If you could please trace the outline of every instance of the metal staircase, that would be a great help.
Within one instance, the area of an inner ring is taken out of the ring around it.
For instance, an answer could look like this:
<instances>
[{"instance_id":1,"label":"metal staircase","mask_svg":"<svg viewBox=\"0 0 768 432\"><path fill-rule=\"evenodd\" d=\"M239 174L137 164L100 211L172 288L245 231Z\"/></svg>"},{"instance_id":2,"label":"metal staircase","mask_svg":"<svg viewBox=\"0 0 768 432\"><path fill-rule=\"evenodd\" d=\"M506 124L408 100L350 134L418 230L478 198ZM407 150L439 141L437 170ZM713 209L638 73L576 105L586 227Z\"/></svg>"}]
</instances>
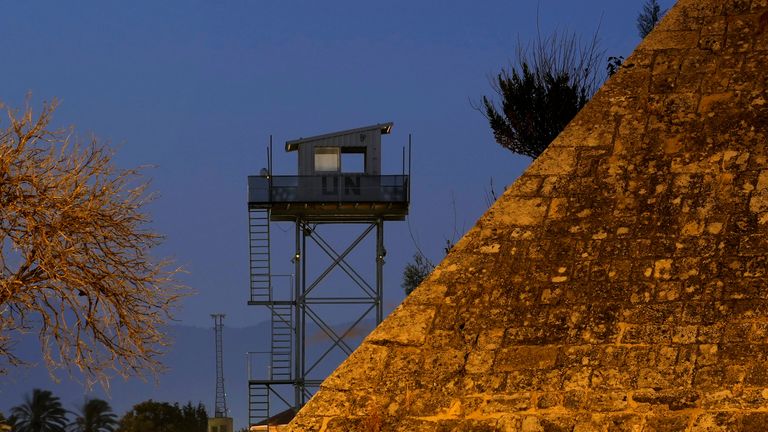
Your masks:
<instances>
[{"instance_id":1,"label":"metal staircase","mask_svg":"<svg viewBox=\"0 0 768 432\"><path fill-rule=\"evenodd\" d=\"M279 387L291 382L293 375L293 350L294 336L293 321L294 307L291 303L283 304L271 303L269 307L271 311L271 344L269 353L269 366L266 380L253 381L249 379L249 424L253 425L268 418L271 414L270 409L271 401L277 402L279 406L291 407L292 406L281 394Z\"/></svg>"},{"instance_id":2,"label":"metal staircase","mask_svg":"<svg viewBox=\"0 0 768 432\"><path fill-rule=\"evenodd\" d=\"M266 355L267 365L267 375L249 376L248 396L249 424L253 425L269 418L271 405L275 403L279 406L293 407L283 395L286 386L290 386L294 377L294 346L295 340L294 316L295 302L290 295L285 299L275 295L274 278L271 273L270 250L270 208L258 207L249 207L248 221L249 229L249 257L250 291L249 304L267 306L270 310L270 348L268 352L252 353L258 355ZM291 293L289 285L287 293Z\"/></svg>"},{"instance_id":3,"label":"metal staircase","mask_svg":"<svg viewBox=\"0 0 768 432\"><path fill-rule=\"evenodd\" d=\"M257 384L249 383L249 396L248 401L249 421L254 424L260 421L265 420L269 417L269 408L270 390L268 385L262 384Z\"/></svg>"},{"instance_id":4,"label":"metal staircase","mask_svg":"<svg viewBox=\"0 0 768 432\"><path fill-rule=\"evenodd\" d=\"M276 304L271 307L272 314L271 323L271 352L270 359L271 365L270 372L272 380L290 380L292 376L293 331L293 306L289 304Z\"/></svg>"},{"instance_id":5,"label":"metal staircase","mask_svg":"<svg viewBox=\"0 0 768 432\"><path fill-rule=\"evenodd\" d=\"M249 245L250 289L250 302L264 302L273 300L272 299L270 264L270 235L269 220L270 210L267 208L249 208Z\"/></svg>"}]
</instances>

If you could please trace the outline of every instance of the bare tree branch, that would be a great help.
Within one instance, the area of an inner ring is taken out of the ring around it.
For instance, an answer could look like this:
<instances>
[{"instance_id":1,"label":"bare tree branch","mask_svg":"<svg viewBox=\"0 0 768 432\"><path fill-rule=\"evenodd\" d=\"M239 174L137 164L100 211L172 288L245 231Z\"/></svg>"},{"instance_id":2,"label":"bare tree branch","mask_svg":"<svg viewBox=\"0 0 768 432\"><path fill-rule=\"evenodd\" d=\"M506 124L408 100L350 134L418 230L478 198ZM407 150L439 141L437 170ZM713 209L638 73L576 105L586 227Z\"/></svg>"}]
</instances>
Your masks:
<instances>
[{"instance_id":1,"label":"bare tree branch","mask_svg":"<svg viewBox=\"0 0 768 432\"><path fill-rule=\"evenodd\" d=\"M186 290L173 280L178 270L171 267L171 262L153 260L148 252L163 239L145 227L149 219L141 208L151 197L147 192L148 184L137 170L117 170L111 162L112 152L92 138L86 146L72 140L72 130L49 130L49 123L57 105L55 101L44 105L39 115L35 116L28 102L23 112L8 110L8 126L0 131L0 361L14 365L19 363L9 348L23 331L35 328L41 341L43 357L50 368L79 369L91 384L95 379L106 383L110 370L124 376L158 371L161 366L158 357L167 343L160 327L171 319L174 306Z\"/></svg>"}]
</instances>

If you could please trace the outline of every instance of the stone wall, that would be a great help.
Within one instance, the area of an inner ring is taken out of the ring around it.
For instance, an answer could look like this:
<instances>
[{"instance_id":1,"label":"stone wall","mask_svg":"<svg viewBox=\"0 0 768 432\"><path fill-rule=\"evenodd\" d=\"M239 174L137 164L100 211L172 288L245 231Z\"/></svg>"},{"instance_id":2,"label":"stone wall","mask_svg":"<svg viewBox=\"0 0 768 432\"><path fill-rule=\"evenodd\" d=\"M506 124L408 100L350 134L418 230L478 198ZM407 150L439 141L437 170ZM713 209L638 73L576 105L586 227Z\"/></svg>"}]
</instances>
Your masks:
<instances>
[{"instance_id":1,"label":"stone wall","mask_svg":"<svg viewBox=\"0 0 768 432\"><path fill-rule=\"evenodd\" d=\"M768 431L768 142L768 0L681 0L541 157L504 194L429 277L325 382L321 389L292 422L292 430L353 431Z\"/></svg>"}]
</instances>

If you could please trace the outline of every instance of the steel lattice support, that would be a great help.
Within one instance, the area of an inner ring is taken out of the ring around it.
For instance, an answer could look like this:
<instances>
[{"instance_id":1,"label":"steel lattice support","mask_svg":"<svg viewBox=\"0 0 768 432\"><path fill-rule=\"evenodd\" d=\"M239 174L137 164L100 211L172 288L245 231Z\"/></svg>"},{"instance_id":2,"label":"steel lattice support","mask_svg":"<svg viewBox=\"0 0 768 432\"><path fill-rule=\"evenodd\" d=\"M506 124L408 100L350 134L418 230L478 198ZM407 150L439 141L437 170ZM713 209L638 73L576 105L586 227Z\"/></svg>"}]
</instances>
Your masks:
<instances>
[{"instance_id":1,"label":"steel lattice support","mask_svg":"<svg viewBox=\"0 0 768 432\"><path fill-rule=\"evenodd\" d=\"M252 422L265 419L278 407L300 409L308 400L319 386L324 377L322 367L337 366L329 363L329 356L336 348L348 356L354 349L354 344L350 339L355 335L357 326L372 315L377 325L381 322L383 313L383 270L385 251L383 243L383 220L359 221L308 221L295 219L295 244L293 285L290 300L276 300L286 297L269 295L270 300L263 301L253 300L248 304L266 306L271 310L272 322L272 346L269 352L254 352L249 354L269 354L270 362L269 372L266 377L259 378L249 368L249 401ZM336 249L317 229L331 224L363 228L344 249ZM354 267L348 258L355 251L370 244L365 241L375 233L375 272L363 271ZM280 350L280 363L276 362L276 336L276 326L290 331L290 353ZM339 269L346 277L349 288L347 295L339 294L329 282L328 277L334 269ZM309 352L308 328L316 328L319 334L330 342L326 348ZM344 308L343 316L350 321L340 328L329 323L329 319L338 319L339 310L331 317L322 309L329 305ZM331 260L315 277L310 277L307 270L311 263L314 268L324 255Z\"/></svg>"},{"instance_id":2,"label":"steel lattice support","mask_svg":"<svg viewBox=\"0 0 768 432\"><path fill-rule=\"evenodd\" d=\"M224 386L223 361L223 320L225 316L224 314L210 314L214 321L215 344L216 356L216 383L214 416L218 418L227 416L226 398L226 394Z\"/></svg>"},{"instance_id":3,"label":"steel lattice support","mask_svg":"<svg viewBox=\"0 0 768 432\"><path fill-rule=\"evenodd\" d=\"M267 307L271 319L270 350L248 352L249 425L265 426L272 416L284 422L288 414L301 408L321 382L337 365L333 353L350 355L364 332L361 328L367 318L379 325L383 318L384 221L405 221L410 201L410 135L408 143L408 165L404 147L402 173L398 175L381 175L381 136L390 134L393 124L388 122L294 140L286 142L286 151L298 153L298 175L274 175L272 168L272 137L267 152L268 167L248 179L250 286L249 305ZM271 273L270 222L289 222L295 224L295 244L292 275L290 287L275 288L275 275ZM353 240L344 246L333 245L323 236L335 231L324 229L330 225L339 225L350 231L337 239ZM375 252L366 258L352 251L368 249L375 242ZM361 161L363 167L356 166L355 161ZM323 267L328 257L331 263Z\"/></svg>"},{"instance_id":4,"label":"steel lattice support","mask_svg":"<svg viewBox=\"0 0 768 432\"><path fill-rule=\"evenodd\" d=\"M295 222L295 232L296 246L294 261L296 278L294 287L295 309L295 321L294 325L296 337L294 346L295 400L296 409L302 407L322 381L311 376L334 349L339 349L347 355L352 354L353 348L348 341L357 325L373 312L377 326L383 319L383 268L385 252L383 241L383 219L356 223L346 222L317 222L309 223L298 218ZM375 281L372 285L347 259L374 230L376 234L375 257ZM319 225L340 224L361 226L365 227L343 251L336 250L318 231ZM352 323L342 329L335 329L328 322L329 317L318 311L318 305L362 305L362 310L348 316ZM321 288L322 283L334 269L340 269L357 290L357 296L340 296ZM307 347L307 325L315 325L331 342L330 346L312 358L308 358ZM316 277L310 281L307 274L307 266L310 258L309 253L309 244L331 259L331 263Z\"/></svg>"}]
</instances>

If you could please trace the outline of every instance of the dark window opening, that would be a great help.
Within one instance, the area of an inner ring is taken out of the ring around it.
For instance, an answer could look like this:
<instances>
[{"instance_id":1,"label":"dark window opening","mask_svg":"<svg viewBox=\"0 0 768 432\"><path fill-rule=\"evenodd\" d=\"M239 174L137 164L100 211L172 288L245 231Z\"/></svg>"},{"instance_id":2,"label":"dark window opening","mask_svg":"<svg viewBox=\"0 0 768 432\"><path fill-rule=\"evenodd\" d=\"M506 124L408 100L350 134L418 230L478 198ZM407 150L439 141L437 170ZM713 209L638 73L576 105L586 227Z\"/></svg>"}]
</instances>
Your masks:
<instances>
[{"instance_id":1,"label":"dark window opening","mask_svg":"<svg viewBox=\"0 0 768 432\"><path fill-rule=\"evenodd\" d=\"M366 170L366 155L365 148L343 148L341 155L341 173L364 173Z\"/></svg>"}]
</instances>

